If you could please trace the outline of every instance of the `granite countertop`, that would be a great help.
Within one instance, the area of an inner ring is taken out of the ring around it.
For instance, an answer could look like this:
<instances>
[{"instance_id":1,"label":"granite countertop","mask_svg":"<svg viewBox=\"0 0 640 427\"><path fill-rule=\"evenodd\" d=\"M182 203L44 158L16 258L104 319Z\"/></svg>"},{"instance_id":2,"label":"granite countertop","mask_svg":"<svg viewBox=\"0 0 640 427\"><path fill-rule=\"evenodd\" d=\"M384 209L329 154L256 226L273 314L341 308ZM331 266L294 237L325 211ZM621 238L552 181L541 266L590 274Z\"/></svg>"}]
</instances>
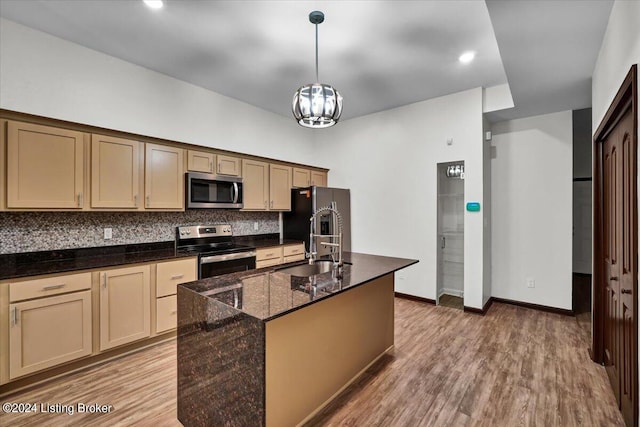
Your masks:
<instances>
[{"instance_id":1,"label":"granite countertop","mask_svg":"<svg viewBox=\"0 0 640 427\"><path fill-rule=\"evenodd\" d=\"M305 261L253 270L209 278L179 285L178 299L182 291L192 291L224 305L224 310L230 318L243 313L264 321L269 321L305 306L348 290L388 274L417 263L418 260L345 252L343 257L346 261L342 277L336 277L335 272L329 272L305 278L293 276L277 271L290 266L308 263ZM221 308L212 306L211 309L217 311Z\"/></svg>"},{"instance_id":2,"label":"granite countertop","mask_svg":"<svg viewBox=\"0 0 640 427\"><path fill-rule=\"evenodd\" d=\"M188 257L193 257L194 254L176 253L174 241L164 242L86 248L20 253L16 254L0 255L0 280L48 274L67 272L128 264L149 262Z\"/></svg>"},{"instance_id":3,"label":"granite countertop","mask_svg":"<svg viewBox=\"0 0 640 427\"><path fill-rule=\"evenodd\" d=\"M18 253L0 255L0 280L4 280L48 274L71 272L82 270L158 261L198 256L194 253L188 253L176 252L174 241L84 248ZM303 241L280 239L278 234L264 234L266 235L238 236L233 239L236 243L252 246L257 248L301 243Z\"/></svg>"}]
</instances>

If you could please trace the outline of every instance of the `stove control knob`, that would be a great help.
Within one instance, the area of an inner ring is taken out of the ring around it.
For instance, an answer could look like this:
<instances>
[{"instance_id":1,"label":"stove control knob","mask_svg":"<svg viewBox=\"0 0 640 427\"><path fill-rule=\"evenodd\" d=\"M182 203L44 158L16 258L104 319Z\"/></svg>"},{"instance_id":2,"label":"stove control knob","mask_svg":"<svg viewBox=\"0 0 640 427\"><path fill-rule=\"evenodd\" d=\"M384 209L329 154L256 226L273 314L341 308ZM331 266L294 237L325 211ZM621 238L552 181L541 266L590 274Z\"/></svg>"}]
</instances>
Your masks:
<instances>
[{"instance_id":1,"label":"stove control knob","mask_svg":"<svg viewBox=\"0 0 640 427\"><path fill-rule=\"evenodd\" d=\"M191 230L187 230L186 233L188 235L192 234L191 233Z\"/></svg>"}]
</instances>

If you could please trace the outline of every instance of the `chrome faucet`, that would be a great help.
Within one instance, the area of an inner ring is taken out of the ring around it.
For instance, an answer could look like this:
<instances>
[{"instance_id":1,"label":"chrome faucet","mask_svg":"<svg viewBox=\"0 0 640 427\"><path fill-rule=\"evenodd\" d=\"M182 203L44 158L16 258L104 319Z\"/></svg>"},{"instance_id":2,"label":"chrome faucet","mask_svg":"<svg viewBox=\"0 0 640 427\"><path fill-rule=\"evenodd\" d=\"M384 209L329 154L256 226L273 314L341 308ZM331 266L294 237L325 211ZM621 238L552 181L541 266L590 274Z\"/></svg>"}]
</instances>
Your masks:
<instances>
[{"instance_id":1,"label":"chrome faucet","mask_svg":"<svg viewBox=\"0 0 640 427\"><path fill-rule=\"evenodd\" d=\"M331 242L320 242L321 245L339 249L338 250L338 261L336 262L332 249L332 259L334 268L342 269L343 265L342 235L343 233L342 219L334 201L328 206L319 208L315 211L310 219L310 241L309 264L314 264L317 256L317 249L316 238L329 238ZM317 233L315 228L317 215L324 212L329 212L336 217L338 225L338 234L330 234L326 235ZM339 241L336 243L336 239Z\"/></svg>"}]
</instances>

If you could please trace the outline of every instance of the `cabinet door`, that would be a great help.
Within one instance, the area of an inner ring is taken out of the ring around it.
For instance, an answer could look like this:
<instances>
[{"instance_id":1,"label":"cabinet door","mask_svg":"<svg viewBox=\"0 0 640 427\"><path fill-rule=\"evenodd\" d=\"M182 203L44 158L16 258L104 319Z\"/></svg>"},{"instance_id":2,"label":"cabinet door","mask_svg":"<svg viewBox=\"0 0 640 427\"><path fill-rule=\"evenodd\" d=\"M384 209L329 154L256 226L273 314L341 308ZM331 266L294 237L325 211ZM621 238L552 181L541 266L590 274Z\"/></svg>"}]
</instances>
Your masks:
<instances>
[{"instance_id":1,"label":"cabinet door","mask_svg":"<svg viewBox=\"0 0 640 427\"><path fill-rule=\"evenodd\" d=\"M241 176L241 162L239 158L228 156L222 155L218 155L217 164L217 168L216 170L217 174L235 176Z\"/></svg>"},{"instance_id":2,"label":"cabinet door","mask_svg":"<svg viewBox=\"0 0 640 427\"><path fill-rule=\"evenodd\" d=\"M167 146L152 144L146 144L145 167L145 208L150 209L184 209L184 187L183 150L178 148Z\"/></svg>"},{"instance_id":3,"label":"cabinet door","mask_svg":"<svg viewBox=\"0 0 640 427\"><path fill-rule=\"evenodd\" d=\"M311 171L311 185L319 186L322 187L326 187L327 185L327 174L328 173L324 172Z\"/></svg>"},{"instance_id":4,"label":"cabinet door","mask_svg":"<svg viewBox=\"0 0 640 427\"><path fill-rule=\"evenodd\" d=\"M73 131L38 125L16 122L9 122L7 140L7 207L12 208L54 208L79 209L83 207L84 163L84 137L82 133Z\"/></svg>"},{"instance_id":5,"label":"cabinet door","mask_svg":"<svg viewBox=\"0 0 640 427\"><path fill-rule=\"evenodd\" d=\"M311 185L311 172L307 169L297 168L293 167L293 187L299 188L303 187L307 187Z\"/></svg>"},{"instance_id":6,"label":"cabinet door","mask_svg":"<svg viewBox=\"0 0 640 427\"><path fill-rule=\"evenodd\" d=\"M159 333L177 328L177 295L172 295L156 299L156 333Z\"/></svg>"},{"instance_id":7,"label":"cabinet door","mask_svg":"<svg viewBox=\"0 0 640 427\"><path fill-rule=\"evenodd\" d=\"M150 336L150 270L149 265L104 271L100 273L100 350L105 350Z\"/></svg>"},{"instance_id":8,"label":"cabinet door","mask_svg":"<svg viewBox=\"0 0 640 427\"><path fill-rule=\"evenodd\" d=\"M213 173L213 166L215 163L215 154L211 153L198 151L188 150L188 154L187 167L189 171L201 172L206 173Z\"/></svg>"},{"instance_id":9,"label":"cabinet door","mask_svg":"<svg viewBox=\"0 0 640 427\"><path fill-rule=\"evenodd\" d=\"M92 350L91 303L91 290L55 296L17 303L10 305L10 362L10 378L12 379L47 368L85 356L90 355Z\"/></svg>"},{"instance_id":10,"label":"cabinet door","mask_svg":"<svg viewBox=\"0 0 640 427\"><path fill-rule=\"evenodd\" d=\"M243 201L245 210L267 210L268 206L269 184L269 164L267 163L245 159L242 161L243 179Z\"/></svg>"},{"instance_id":11,"label":"cabinet door","mask_svg":"<svg viewBox=\"0 0 640 427\"><path fill-rule=\"evenodd\" d=\"M140 142L94 134L91 137L91 208L137 208L139 204Z\"/></svg>"},{"instance_id":12,"label":"cabinet door","mask_svg":"<svg viewBox=\"0 0 640 427\"><path fill-rule=\"evenodd\" d=\"M270 175L269 179L270 185L270 201L269 208L272 210L291 210L291 199L292 177L292 167L270 164Z\"/></svg>"}]
</instances>

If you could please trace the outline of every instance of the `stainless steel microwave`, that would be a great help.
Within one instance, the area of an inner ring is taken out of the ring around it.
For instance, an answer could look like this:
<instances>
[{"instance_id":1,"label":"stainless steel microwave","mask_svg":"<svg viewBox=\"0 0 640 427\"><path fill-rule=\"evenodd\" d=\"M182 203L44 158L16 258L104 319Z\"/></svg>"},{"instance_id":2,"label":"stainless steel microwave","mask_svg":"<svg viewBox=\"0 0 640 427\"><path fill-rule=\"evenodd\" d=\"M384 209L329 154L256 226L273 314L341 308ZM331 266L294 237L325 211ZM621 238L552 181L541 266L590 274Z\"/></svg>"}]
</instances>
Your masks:
<instances>
[{"instance_id":1,"label":"stainless steel microwave","mask_svg":"<svg viewBox=\"0 0 640 427\"><path fill-rule=\"evenodd\" d=\"M185 184L186 186L186 208L207 208L230 209L238 209L243 208L243 191L242 178L202 173L190 172L186 174Z\"/></svg>"}]
</instances>

